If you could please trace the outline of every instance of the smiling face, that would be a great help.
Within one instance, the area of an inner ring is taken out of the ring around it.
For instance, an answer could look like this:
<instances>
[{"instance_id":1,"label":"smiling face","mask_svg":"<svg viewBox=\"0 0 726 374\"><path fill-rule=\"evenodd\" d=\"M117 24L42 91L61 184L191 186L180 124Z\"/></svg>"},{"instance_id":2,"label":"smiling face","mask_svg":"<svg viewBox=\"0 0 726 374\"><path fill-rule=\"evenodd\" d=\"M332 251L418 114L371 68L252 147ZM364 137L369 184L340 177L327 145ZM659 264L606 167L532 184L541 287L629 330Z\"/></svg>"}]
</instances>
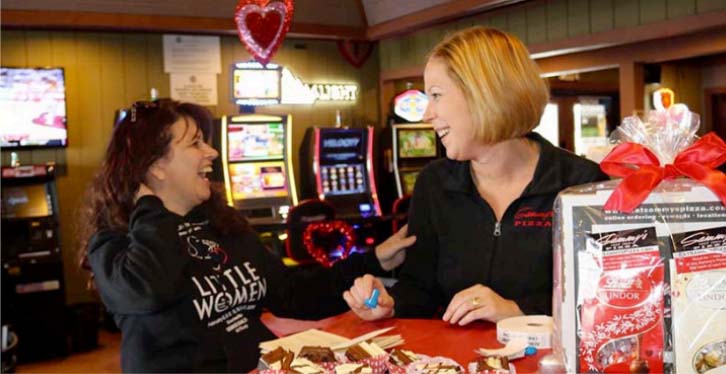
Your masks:
<instances>
[{"instance_id":1,"label":"smiling face","mask_svg":"<svg viewBox=\"0 0 726 374\"><path fill-rule=\"evenodd\" d=\"M195 122L191 118L182 117L169 128L172 137L167 154L160 159L150 168L148 181L153 192L160 197L167 209L180 215L184 215L196 206L207 200L211 196L210 183L206 175L212 171L212 161L218 156L218 152L204 141L202 133Z\"/></svg>"},{"instance_id":2,"label":"smiling face","mask_svg":"<svg viewBox=\"0 0 726 374\"><path fill-rule=\"evenodd\" d=\"M463 91L450 76L446 65L443 60L437 57L432 57L427 62L424 73L425 90L429 98L428 105L424 115L424 121L432 123L436 132L446 149L446 154L449 159L462 161L471 159L472 155L480 145L475 139L473 120Z\"/></svg>"}]
</instances>

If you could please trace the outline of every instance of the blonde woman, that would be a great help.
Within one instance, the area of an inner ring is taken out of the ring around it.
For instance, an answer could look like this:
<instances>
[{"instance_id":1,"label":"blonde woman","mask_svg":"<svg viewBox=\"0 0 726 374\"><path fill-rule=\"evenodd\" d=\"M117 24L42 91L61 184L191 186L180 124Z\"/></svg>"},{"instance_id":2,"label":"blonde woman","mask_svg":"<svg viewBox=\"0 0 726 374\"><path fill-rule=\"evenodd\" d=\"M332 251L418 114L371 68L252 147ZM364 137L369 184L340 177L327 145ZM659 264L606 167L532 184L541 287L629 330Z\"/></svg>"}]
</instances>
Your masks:
<instances>
[{"instance_id":1,"label":"blonde woman","mask_svg":"<svg viewBox=\"0 0 726 374\"><path fill-rule=\"evenodd\" d=\"M424 71L425 88L430 101L423 120L432 123L446 150L447 158L429 163L417 178L409 219L409 230L417 236L417 242L409 252L400 274L399 282L389 292L371 275L358 278L344 297L351 309L363 319L372 320L390 317L430 317L442 313L443 320L453 324L465 325L475 320L497 321L503 318L525 314L551 314L552 266L552 209L555 196L565 187L607 179L596 164L554 146L532 130L537 126L549 97L546 82L540 77L539 69L520 40L510 34L490 28L474 27L456 33L443 40L430 52ZM369 310L363 303L375 287L381 292L378 307Z\"/></svg>"}]
</instances>

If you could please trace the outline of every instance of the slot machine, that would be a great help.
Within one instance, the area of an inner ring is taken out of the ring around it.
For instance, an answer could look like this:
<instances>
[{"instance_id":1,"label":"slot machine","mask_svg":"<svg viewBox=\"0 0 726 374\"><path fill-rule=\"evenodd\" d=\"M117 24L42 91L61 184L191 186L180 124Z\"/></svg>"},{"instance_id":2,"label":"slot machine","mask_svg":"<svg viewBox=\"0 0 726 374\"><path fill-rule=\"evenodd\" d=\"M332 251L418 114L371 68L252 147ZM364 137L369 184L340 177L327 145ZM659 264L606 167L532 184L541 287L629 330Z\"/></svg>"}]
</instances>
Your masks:
<instances>
[{"instance_id":1,"label":"slot machine","mask_svg":"<svg viewBox=\"0 0 726 374\"><path fill-rule=\"evenodd\" d=\"M64 356L68 354L63 264L60 245L57 195L53 165L29 165L2 168L2 269L2 323L12 325L18 337L18 361L25 362Z\"/></svg>"},{"instance_id":2,"label":"slot machine","mask_svg":"<svg viewBox=\"0 0 726 374\"><path fill-rule=\"evenodd\" d=\"M413 193L414 184L419 173L427 163L442 156L443 152L439 139L431 124L392 124L393 148L393 168L398 199Z\"/></svg>"},{"instance_id":3,"label":"slot machine","mask_svg":"<svg viewBox=\"0 0 726 374\"><path fill-rule=\"evenodd\" d=\"M290 115L279 116L258 114L223 116L219 123L220 135L213 138L214 147L219 149L223 183L228 204L241 211L248 219L252 225L277 224L283 223L290 208L297 204L297 194L291 156L291 137L292 119Z\"/></svg>"},{"instance_id":4,"label":"slot machine","mask_svg":"<svg viewBox=\"0 0 726 374\"><path fill-rule=\"evenodd\" d=\"M373 139L374 131L373 127L361 128L328 128L315 127L307 129L300 152L302 195L307 198L316 198L330 202L336 208L336 217L346 219L377 217L382 215L377 193L373 165Z\"/></svg>"}]
</instances>

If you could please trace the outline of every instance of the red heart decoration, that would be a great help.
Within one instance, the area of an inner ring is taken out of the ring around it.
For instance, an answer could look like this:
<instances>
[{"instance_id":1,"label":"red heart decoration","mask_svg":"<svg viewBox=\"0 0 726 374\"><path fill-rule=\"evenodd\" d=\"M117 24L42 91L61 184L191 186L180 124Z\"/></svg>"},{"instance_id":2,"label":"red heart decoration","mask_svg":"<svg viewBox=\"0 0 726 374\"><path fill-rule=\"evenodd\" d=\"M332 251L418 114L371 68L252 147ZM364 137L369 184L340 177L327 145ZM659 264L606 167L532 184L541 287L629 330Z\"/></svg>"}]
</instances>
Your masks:
<instances>
[{"instance_id":1,"label":"red heart decoration","mask_svg":"<svg viewBox=\"0 0 726 374\"><path fill-rule=\"evenodd\" d=\"M355 233L352 227L344 221L334 220L330 221L314 222L308 225L303 233L303 244L310 255L317 261L326 267L330 267L339 260L347 258L351 251L356 239ZM339 258L335 259L331 258L331 253L335 250L341 250L341 254Z\"/></svg>"},{"instance_id":2,"label":"red heart decoration","mask_svg":"<svg viewBox=\"0 0 726 374\"><path fill-rule=\"evenodd\" d=\"M235 12L235 17L239 38L256 61L264 65L267 64L280 46L291 25L294 9L293 0L239 0Z\"/></svg>"},{"instance_id":3,"label":"red heart decoration","mask_svg":"<svg viewBox=\"0 0 726 374\"><path fill-rule=\"evenodd\" d=\"M262 15L259 13L251 13L246 17L245 22L247 27L250 31L252 38L263 48L268 47L273 40L276 34L274 33L277 31L282 20L279 14L275 12L269 12Z\"/></svg>"},{"instance_id":4,"label":"red heart decoration","mask_svg":"<svg viewBox=\"0 0 726 374\"><path fill-rule=\"evenodd\" d=\"M343 40L345 41L338 41L337 44L338 48L344 59L356 68L360 68L367 60L370 56L373 50L373 42L361 41Z\"/></svg>"}]
</instances>

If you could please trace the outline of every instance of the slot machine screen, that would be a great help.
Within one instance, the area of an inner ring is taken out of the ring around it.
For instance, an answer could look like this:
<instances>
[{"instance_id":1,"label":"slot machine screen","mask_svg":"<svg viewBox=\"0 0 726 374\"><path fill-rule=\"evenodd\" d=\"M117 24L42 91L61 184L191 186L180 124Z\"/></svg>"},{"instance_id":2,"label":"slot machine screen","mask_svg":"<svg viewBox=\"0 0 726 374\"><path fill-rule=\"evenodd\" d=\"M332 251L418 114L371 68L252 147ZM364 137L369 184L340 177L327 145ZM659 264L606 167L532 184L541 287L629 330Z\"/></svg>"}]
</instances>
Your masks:
<instances>
[{"instance_id":1,"label":"slot machine screen","mask_svg":"<svg viewBox=\"0 0 726 374\"><path fill-rule=\"evenodd\" d=\"M400 129L398 132L398 156L401 158L418 158L437 157L436 133L433 129Z\"/></svg>"},{"instance_id":2,"label":"slot machine screen","mask_svg":"<svg viewBox=\"0 0 726 374\"><path fill-rule=\"evenodd\" d=\"M366 186L366 180L364 176L364 164L338 164L336 165L321 165L320 176L324 193L327 195L343 195L365 193L367 189Z\"/></svg>"},{"instance_id":3,"label":"slot machine screen","mask_svg":"<svg viewBox=\"0 0 726 374\"><path fill-rule=\"evenodd\" d=\"M67 147L67 131L66 96L64 70L60 68L17 68L1 67L0 72L0 113L9 113L13 115L6 115L0 123L0 144L2 148Z\"/></svg>"},{"instance_id":4,"label":"slot machine screen","mask_svg":"<svg viewBox=\"0 0 726 374\"><path fill-rule=\"evenodd\" d=\"M321 143L320 160L321 164L329 165L334 164L363 163L365 160L365 143L364 138L365 132L359 131L349 131L344 130L340 131L321 131Z\"/></svg>"},{"instance_id":5,"label":"slot machine screen","mask_svg":"<svg viewBox=\"0 0 726 374\"><path fill-rule=\"evenodd\" d=\"M230 162L268 159L282 159L284 150L284 127L282 123L270 123L266 124L228 124L228 157Z\"/></svg>"},{"instance_id":6,"label":"slot machine screen","mask_svg":"<svg viewBox=\"0 0 726 374\"><path fill-rule=\"evenodd\" d=\"M240 163L229 165L230 178L232 186L232 196L234 200L263 198L288 197L287 178L283 161L270 161L268 162Z\"/></svg>"},{"instance_id":7,"label":"slot machine screen","mask_svg":"<svg viewBox=\"0 0 726 374\"><path fill-rule=\"evenodd\" d=\"M49 196L46 191L46 186L43 184L14 186L2 186L2 218L32 218L49 216L53 214Z\"/></svg>"},{"instance_id":8,"label":"slot machine screen","mask_svg":"<svg viewBox=\"0 0 726 374\"><path fill-rule=\"evenodd\" d=\"M419 174L419 171L412 171L408 172L401 172L402 185L402 189L404 194L412 194L415 186L415 182Z\"/></svg>"}]
</instances>

